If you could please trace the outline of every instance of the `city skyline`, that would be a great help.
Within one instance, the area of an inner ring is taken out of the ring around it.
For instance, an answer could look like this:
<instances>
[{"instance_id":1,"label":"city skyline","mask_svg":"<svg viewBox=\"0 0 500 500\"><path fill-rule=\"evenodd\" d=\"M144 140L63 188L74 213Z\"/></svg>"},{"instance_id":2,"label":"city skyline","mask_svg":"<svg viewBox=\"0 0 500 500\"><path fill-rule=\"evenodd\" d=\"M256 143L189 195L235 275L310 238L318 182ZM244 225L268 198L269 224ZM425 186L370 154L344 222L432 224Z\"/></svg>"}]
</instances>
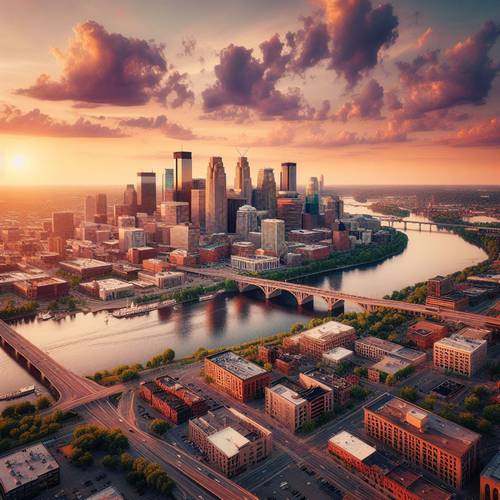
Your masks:
<instances>
[{"instance_id":1,"label":"city skyline","mask_svg":"<svg viewBox=\"0 0 500 500\"><path fill-rule=\"evenodd\" d=\"M279 1L261 8L238 2L229 5L221 0L209 9L189 0L179 10L173 2L151 3L145 11L133 0L117 5L76 4L70 9L57 8L58 2L51 2L53 15L46 23L35 23L42 6L32 5L33 19L27 19L23 5L9 6L0 25L5 40L0 50L4 64L0 65L0 183L7 185L118 185L123 177L131 181L138 171L155 171L160 180L165 168L173 168L172 151L193 151L193 178L204 177L209 157L221 156L231 185L239 156L248 156L254 183L260 169L273 168L277 183L282 162L297 162L299 186L305 185L309 177L324 174L326 185L383 184L499 184L497 151L500 143L498 64L499 44L498 6L492 1L482 2L479 8L474 2L423 4L411 0L389 1L379 6L368 1ZM367 34L363 41L350 35L362 29ZM377 15L380 19L380 33L371 24ZM138 72L129 68L132 60L142 69ZM122 80L109 78L114 71L122 75Z\"/></svg>"}]
</instances>

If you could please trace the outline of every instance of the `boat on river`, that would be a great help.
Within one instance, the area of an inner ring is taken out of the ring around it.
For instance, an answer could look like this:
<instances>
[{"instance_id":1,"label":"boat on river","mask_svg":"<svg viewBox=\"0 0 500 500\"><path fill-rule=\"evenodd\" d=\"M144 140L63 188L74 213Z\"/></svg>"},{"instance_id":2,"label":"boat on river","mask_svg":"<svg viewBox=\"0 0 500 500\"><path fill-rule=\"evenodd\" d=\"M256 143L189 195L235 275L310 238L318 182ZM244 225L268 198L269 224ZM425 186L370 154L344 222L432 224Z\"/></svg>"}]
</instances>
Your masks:
<instances>
[{"instance_id":1,"label":"boat on river","mask_svg":"<svg viewBox=\"0 0 500 500\"><path fill-rule=\"evenodd\" d=\"M134 303L127 307L121 308L116 310L112 312L112 316L116 318L120 318L133 316L156 310L174 306L176 304L176 300L166 300L162 301L145 304L138 304L140 305Z\"/></svg>"},{"instance_id":2,"label":"boat on river","mask_svg":"<svg viewBox=\"0 0 500 500\"><path fill-rule=\"evenodd\" d=\"M31 394L35 392L35 388L34 384L29 386L23 387L16 391L3 394L0 394L0 401L7 401L25 396Z\"/></svg>"},{"instance_id":3,"label":"boat on river","mask_svg":"<svg viewBox=\"0 0 500 500\"><path fill-rule=\"evenodd\" d=\"M216 296L216 294L214 293L210 294L207 294L199 296L199 302L202 302L214 299Z\"/></svg>"},{"instance_id":4,"label":"boat on river","mask_svg":"<svg viewBox=\"0 0 500 500\"><path fill-rule=\"evenodd\" d=\"M46 321L52 318L53 318L53 314L50 312L44 312L46 313L40 314L38 316L41 320Z\"/></svg>"}]
</instances>

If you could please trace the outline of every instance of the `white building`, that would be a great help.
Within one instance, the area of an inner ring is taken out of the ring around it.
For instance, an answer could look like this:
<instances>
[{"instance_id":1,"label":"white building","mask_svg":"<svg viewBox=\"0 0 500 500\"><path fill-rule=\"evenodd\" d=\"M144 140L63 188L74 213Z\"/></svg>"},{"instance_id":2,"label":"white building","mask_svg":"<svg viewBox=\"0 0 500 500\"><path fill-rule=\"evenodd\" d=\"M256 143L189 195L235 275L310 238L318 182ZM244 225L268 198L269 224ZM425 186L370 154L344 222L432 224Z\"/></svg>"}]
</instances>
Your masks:
<instances>
[{"instance_id":1,"label":"white building","mask_svg":"<svg viewBox=\"0 0 500 500\"><path fill-rule=\"evenodd\" d=\"M119 228L119 243L120 251L127 252L129 248L143 247L146 246L145 233L144 229L140 228L124 227L126 228Z\"/></svg>"},{"instance_id":2,"label":"white building","mask_svg":"<svg viewBox=\"0 0 500 500\"><path fill-rule=\"evenodd\" d=\"M280 265L279 258L270 256L259 256L246 257L233 255L231 258L231 267L236 270L248 272L255 272L257 273L270 270L277 269Z\"/></svg>"},{"instance_id":3,"label":"white building","mask_svg":"<svg viewBox=\"0 0 500 500\"><path fill-rule=\"evenodd\" d=\"M352 359L353 351L340 346L327 351L322 354L322 360L326 363L333 365L336 365L341 363L348 362Z\"/></svg>"},{"instance_id":4,"label":"white building","mask_svg":"<svg viewBox=\"0 0 500 500\"><path fill-rule=\"evenodd\" d=\"M433 347L434 367L449 370L463 375L470 376L479 370L485 364L487 353L487 341L471 339L456 335L436 341Z\"/></svg>"},{"instance_id":5,"label":"white building","mask_svg":"<svg viewBox=\"0 0 500 500\"><path fill-rule=\"evenodd\" d=\"M267 253L279 257L285 250L285 222L280 219L264 219L261 224L262 242L262 249Z\"/></svg>"},{"instance_id":6,"label":"white building","mask_svg":"<svg viewBox=\"0 0 500 500\"><path fill-rule=\"evenodd\" d=\"M145 282L150 283L154 285L159 288L170 288L182 285L185 279L185 273L181 272L176 272L166 271L154 273L146 271L142 271L138 273L138 279Z\"/></svg>"}]
</instances>

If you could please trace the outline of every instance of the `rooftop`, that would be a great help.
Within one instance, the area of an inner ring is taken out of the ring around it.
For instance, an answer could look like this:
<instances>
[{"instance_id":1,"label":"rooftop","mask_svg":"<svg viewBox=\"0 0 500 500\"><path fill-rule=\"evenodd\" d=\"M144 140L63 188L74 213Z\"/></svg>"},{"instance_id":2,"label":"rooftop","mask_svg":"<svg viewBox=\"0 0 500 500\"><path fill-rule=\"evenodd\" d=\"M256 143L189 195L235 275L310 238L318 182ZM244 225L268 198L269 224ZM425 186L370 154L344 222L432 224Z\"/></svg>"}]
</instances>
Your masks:
<instances>
[{"instance_id":1,"label":"rooftop","mask_svg":"<svg viewBox=\"0 0 500 500\"><path fill-rule=\"evenodd\" d=\"M329 359L329 360L340 361L352 355L353 351L345 348L343 347L336 347L323 353L323 357Z\"/></svg>"},{"instance_id":2,"label":"rooftop","mask_svg":"<svg viewBox=\"0 0 500 500\"><path fill-rule=\"evenodd\" d=\"M483 340L490 336L492 332L490 330L478 328L469 327L465 327L456 333L459 337L478 340Z\"/></svg>"},{"instance_id":3,"label":"rooftop","mask_svg":"<svg viewBox=\"0 0 500 500\"><path fill-rule=\"evenodd\" d=\"M350 332L355 332L354 327L335 321L330 321L328 322L300 333L301 336L320 341L325 342L329 340L338 335Z\"/></svg>"},{"instance_id":4,"label":"rooftop","mask_svg":"<svg viewBox=\"0 0 500 500\"><path fill-rule=\"evenodd\" d=\"M247 438L231 427L227 427L209 436L208 439L211 443L224 453L229 458L230 458L238 454L240 450L250 442Z\"/></svg>"},{"instance_id":5,"label":"rooftop","mask_svg":"<svg viewBox=\"0 0 500 500\"><path fill-rule=\"evenodd\" d=\"M267 373L262 367L245 359L231 351L224 351L205 357L207 359L235 375L239 378L244 380L249 379L255 376Z\"/></svg>"},{"instance_id":6,"label":"rooftop","mask_svg":"<svg viewBox=\"0 0 500 500\"><path fill-rule=\"evenodd\" d=\"M62 264L73 267L78 268L84 269L97 268L104 266L110 266L111 264L107 262L101 261L95 259L85 258L76 258L68 261L62 262Z\"/></svg>"},{"instance_id":7,"label":"rooftop","mask_svg":"<svg viewBox=\"0 0 500 500\"><path fill-rule=\"evenodd\" d=\"M481 473L482 476L489 477L495 479L496 481L500 481L500 450L489 462L486 466Z\"/></svg>"},{"instance_id":8,"label":"rooftop","mask_svg":"<svg viewBox=\"0 0 500 500\"><path fill-rule=\"evenodd\" d=\"M360 343L382 349L388 352L393 352L399 350L402 346L393 342L376 337L370 336L356 340L356 343Z\"/></svg>"},{"instance_id":9,"label":"rooftop","mask_svg":"<svg viewBox=\"0 0 500 500\"><path fill-rule=\"evenodd\" d=\"M112 486L110 486L86 498L86 500L122 500L125 498Z\"/></svg>"},{"instance_id":10,"label":"rooftop","mask_svg":"<svg viewBox=\"0 0 500 500\"><path fill-rule=\"evenodd\" d=\"M471 353L475 351L479 348L484 344L486 344L486 340L479 340L468 338L463 337L458 335L454 335L448 338L444 338L435 343L434 346L440 346L447 347L467 353Z\"/></svg>"},{"instance_id":11,"label":"rooftop","mask_svg":"<svg viewBox=\"0 0 500 500\"><path fill-rule=\"evenodd\" d=\"M390 356L384 356L383 358L372 366L372 368L386 373L392 375L405 368L406 368L412 365L407 361Z\"/></svg>"},{"instance_id":12,"label":"rooftop","mask_svg":"<svg viewBox=\"0 0 500 500\"><path fill-rule=\"evenodd\" d=\"M107 290L111 290L124 287L129 288L133 286L131 283L120 280L113 278L108 278L110 279L105 279L96 281L100 289Z\"/></svg>"},{"instance_id":13,"label":"rooftop","mask_svg":"<svg viewBox=\"0 0 500 500\"><path fill-rule=\"evenodd\" d=\"M344 377L339 376L334 373L323 368L314 368L314 369L304 372L304 375L312 378L315 380L335 389L345 389L350 388L353 384L348 380Z\"/></svg>"},{"instance_id":14,"label":"rooftop","mask_svg":"<svg viewBox=\"0 0 500 500\"><path fill-rule=\"evenodd\" d=\"M435 445L456 456L460 456L468 450L470 446L479 441L480 435L424 409L410 403L391 394L385 394L380 398L365 407L365 412L369 411L378 415L412 434L417 435L422 439ZM407 418L408 414L419 417L419 421L425 419L426 426L418 429L413 425L407 422Z\"/></svg>"},{"instance_id":15,"label":"rooftop","mask_svg":"<svg viewBox=\"0 0 500 500\"><path fill-rule=\"evenodd\" d=\"M299 395L299 393L288 387L280 383L273 386L269 390L280 396L289 402L295 405L299 405L304 403L307 401Z\"/></svg>"},{"instance_id":16,"label":"rooftop","mask_svg":"<svg viewBox=\"0 0 500 500\"><path fill-rule=\"evenodd\" d=\"M330 438L329 442L333 444L347 452L359 460L362 461L371 455L376 452L376 449L353 435L346 431L342 431Z\"/></svg>"},{"instance_id":17,"label":"rooftop","mask_svg":"<svg viewBox=\"0 0 500 500\"><path fill-rule=\"evenodd\" d=\"M2 485L4 494L8 492L36 480L41 476L51 471L59 468L59 465L43 444L38 444L14 453L4 456L0 460L0 481Z\"/></svg>"}]
</instances>

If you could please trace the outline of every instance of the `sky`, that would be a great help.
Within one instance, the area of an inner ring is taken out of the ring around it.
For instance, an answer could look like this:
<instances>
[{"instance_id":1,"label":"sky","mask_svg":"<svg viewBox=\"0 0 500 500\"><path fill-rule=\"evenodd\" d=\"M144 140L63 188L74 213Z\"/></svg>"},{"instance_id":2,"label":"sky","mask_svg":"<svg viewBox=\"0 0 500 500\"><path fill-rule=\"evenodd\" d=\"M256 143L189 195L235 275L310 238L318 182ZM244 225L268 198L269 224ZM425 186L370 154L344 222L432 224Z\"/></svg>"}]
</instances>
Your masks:
<instances>
[{"instance_id":1,"label":"sky","mask_svg":"<svg viewBox=\"0 0 500 500\"><path fill-rule=\"evenodd\" d=\"M194 176L205 177L209 156L222 156L230 186L233 182L236 160L241 153L249 158L254 181L260 168L273 167L277 177L280 162L296 161L300 184L323 173L326 185L361 184L500 184L500 3L496 0L395 0L378 3L367 0L152 0L96 1L58 0L0 0L0 185L39 184L49 185L124 184L135 181L136 172L171 168L173 151L192 151Z\"/></svg>"}]
</instances>

